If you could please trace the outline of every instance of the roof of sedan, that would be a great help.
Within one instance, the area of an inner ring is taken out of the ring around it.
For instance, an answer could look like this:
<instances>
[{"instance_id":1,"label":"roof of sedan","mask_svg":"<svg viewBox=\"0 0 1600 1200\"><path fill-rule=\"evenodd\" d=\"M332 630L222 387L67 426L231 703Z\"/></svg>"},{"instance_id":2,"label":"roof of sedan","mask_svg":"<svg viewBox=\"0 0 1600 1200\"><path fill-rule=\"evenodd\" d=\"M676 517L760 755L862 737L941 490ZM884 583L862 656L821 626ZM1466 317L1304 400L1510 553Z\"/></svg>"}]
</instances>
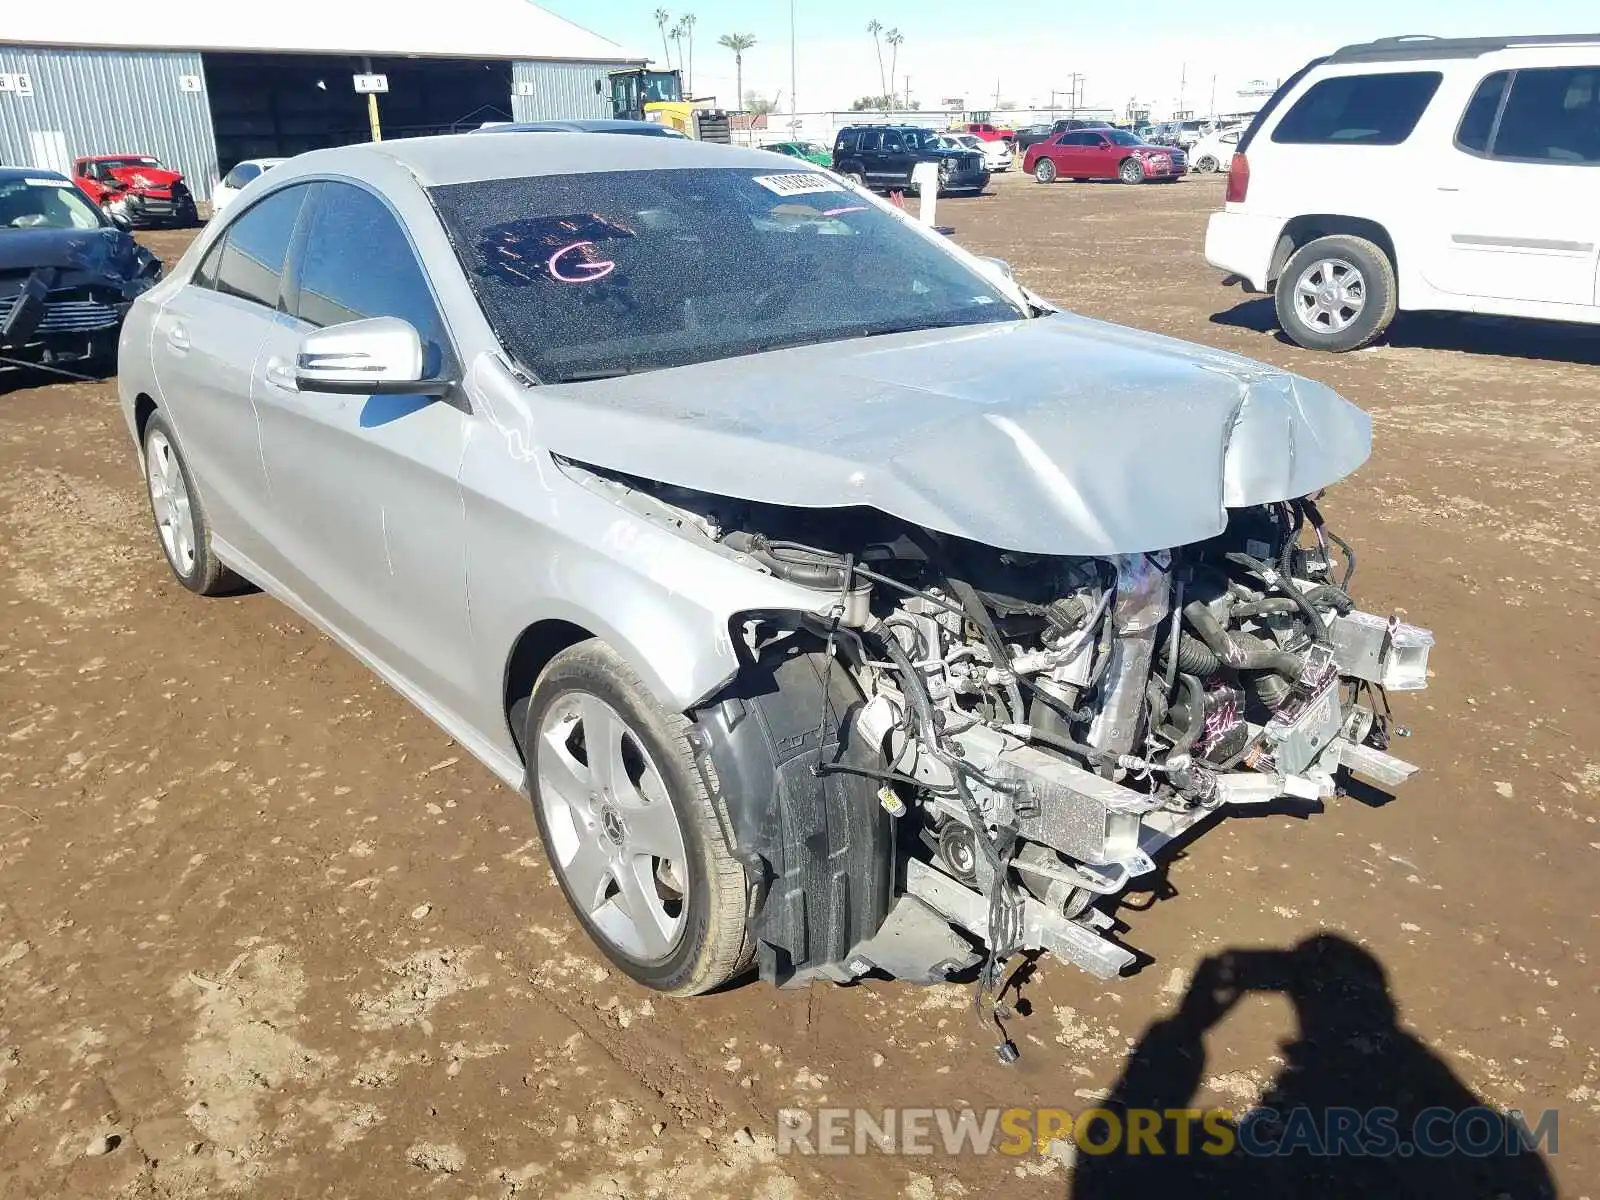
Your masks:
<instances>
[{"instance_id":1,"label":"roof of sedan","mask_svg":"<svg viewBox=\"0 0 1600 1200\"><path fill-rule=\"evenodd\" d=\"M0 165L0 182L8 181L19 178L39 178L66 183L71 182L67 177L56 171L49 169Z\"/></svg>"},{"instance_id":2,"label":"roof of sedan","mask_svg":"<svg viewBox=\"0 0 1600 1200\"><path fill-rule=\"evenodd\" d=\"M497 133L489 131L472 136L450 135L369 143L310 152L293 160L289 167L310 173L353 168L361 161L388 159L406 168L424 187L533 176L603 172L728 167L793 169L792 163L773 153L678 138L626 137L596 133Z\"/></svg>"}]
</instances>

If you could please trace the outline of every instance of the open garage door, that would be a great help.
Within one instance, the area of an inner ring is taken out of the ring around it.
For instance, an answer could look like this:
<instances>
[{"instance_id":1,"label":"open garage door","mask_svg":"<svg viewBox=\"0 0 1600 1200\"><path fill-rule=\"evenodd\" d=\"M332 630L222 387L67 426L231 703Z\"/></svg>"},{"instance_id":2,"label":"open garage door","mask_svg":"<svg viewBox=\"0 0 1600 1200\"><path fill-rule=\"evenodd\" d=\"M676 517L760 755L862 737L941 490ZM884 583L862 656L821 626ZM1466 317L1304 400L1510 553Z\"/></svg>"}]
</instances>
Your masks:
<instances>
[{"instance_id":1,"label":"open garage door","mask_svg":"<svg viewBox=\"0 0 1600 1200\"><path fill-rule=\"evenodd\" d=\"M512 64L505 60L439 59L208 52L203 55L219 168L224 173L243 158L295 155L308 150L370 140L366 96L355 94L352 77L361 72L387 75L389 92L378 97L384 138L429 135L474 127L486 121L511 119Z\"/></svg>"}]
</instances>

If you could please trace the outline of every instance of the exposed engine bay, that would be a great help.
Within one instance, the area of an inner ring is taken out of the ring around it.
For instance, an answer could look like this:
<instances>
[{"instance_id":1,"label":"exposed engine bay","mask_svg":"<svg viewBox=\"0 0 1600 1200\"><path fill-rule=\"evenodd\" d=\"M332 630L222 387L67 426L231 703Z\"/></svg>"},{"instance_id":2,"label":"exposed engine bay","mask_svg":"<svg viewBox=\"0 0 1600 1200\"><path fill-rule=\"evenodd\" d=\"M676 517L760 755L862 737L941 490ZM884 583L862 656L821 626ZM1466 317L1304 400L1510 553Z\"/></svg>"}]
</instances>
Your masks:
<instances>
[{"instance_id":1,"label":"exposed engine bay","mask_svg":"<svg viewBox=\"0 0 1600 1200\"><path fill-rule=\"evenodd\" d=\"M765 890L757 899L762 973L780 982L881 972L930 982L976 965L991 987L1008 957L1045 949L1106 980L1131 966L1135 955L1106 936L1114 921L1100 905L1155 869L1163 847L1227 808L1284 800L1308 806L1333 797L1351 775L1392 790L1416 769L1388 752L1396 734L1386 694L1426 688L1431 632L1356 608L1349 592L1357 555L1327 524L1315 497L1232 511L1224 533L1202 543L1104 558L1016 554L929 532L870 509L800 509L729 500L566 464L569 473L621 503L751 567L820 593L816 611L744 615L733 632L749 667L699 719L706 759L730 805L737 849ZM766 760L739 739L752 723L768 729Z\"/></svg>"}]
</instances>

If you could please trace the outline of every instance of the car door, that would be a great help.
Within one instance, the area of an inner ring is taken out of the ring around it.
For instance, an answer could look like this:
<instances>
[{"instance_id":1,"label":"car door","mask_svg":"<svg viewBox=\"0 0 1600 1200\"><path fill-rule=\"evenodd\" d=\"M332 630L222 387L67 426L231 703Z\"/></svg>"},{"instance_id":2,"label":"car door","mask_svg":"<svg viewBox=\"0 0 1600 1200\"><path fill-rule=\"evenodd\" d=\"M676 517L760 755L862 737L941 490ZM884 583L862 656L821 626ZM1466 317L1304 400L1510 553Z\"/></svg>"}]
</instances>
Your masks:
<instances>
[{"instance_id":1,"label":"car door","mask_svg":"<svg viewBox=\"0 0 1600 1200\"><path fill-rule=\"evenodd\" d=\"M1084 174L1097 179L1116 178L1123 148L1115 146L1104 134L1091 131L1081 131L1078 136L1083 140L1083 160L1085 167Z\"/></svg>"},{"instance_id":2,"label":"car door","mask_svg":"<svg viewBox=\"0 0 1600 1200\"><path fill-rule=\"evenodd\" d=\"M265 534L270 500L260 450L257 401L253 379L257 356L276 319L287 252L309 188L300 184L271 193L231 218L221 237L213 242L189 281L167 300L153 323L152 364L162 404L175 429L223 554L246 571L270 557Z\"/></svg>"},{"instance_id":3,"label":"car door","mask_svg":"<svg viewBox=\"0 0 1600 1200\"><path fill-rule=\"evenodd\" d=\"M1491 73L1480 82L1464 110L1451 155L1437 179L1438 210L1425 277L1436 289L1470 299L1518 302L1592 306L1596 303L1597 250L1600 246L1600 64L1548 67Z\"/></svg>"},{"instance_id":4,"label":"car door","mask_svg":"<svg viewBox=\"0 0 1600 1200\"><path fill-rule=\"evenodd\" d=\"M878 129L867 129L859 132L858 155L862 173L865 180L869 185L878 186L884 181L884 173L882 147L883 131Z\"/></svg>"},{"instance_id":5,"label":"car door","mask_svg":"<svg viewBox=\"0 0 1600 1200\"><path fill-rule=\"evenodd\" d=\"M471 693L464 516L456 477L473 418L463 392L442 397L339 395L297 388L293 375L300 340L309 330L377 316L401 317L415 326L424 342L427 374L460 377L456 354L426 273L400 220L380 196L352 183L328 181L316 185L293 257L288 307L268 334L258 369L263 454L273 502L276 538L295 548L287 584L326 621L387 668L454 712L464 711Z\"/></svg>"},{"instance_id":6,"label":"car door","mask_svg":"<svg viewBox=\"0 0 1600 1200\"><path fill-rule=\"evenodd\" d=\"M882 180L885 185L894 188L903 188L909 184L912 168L916 159L901 133L896 130L890 129L883 132L881 162Z\"/></svg>"}]
</instances>

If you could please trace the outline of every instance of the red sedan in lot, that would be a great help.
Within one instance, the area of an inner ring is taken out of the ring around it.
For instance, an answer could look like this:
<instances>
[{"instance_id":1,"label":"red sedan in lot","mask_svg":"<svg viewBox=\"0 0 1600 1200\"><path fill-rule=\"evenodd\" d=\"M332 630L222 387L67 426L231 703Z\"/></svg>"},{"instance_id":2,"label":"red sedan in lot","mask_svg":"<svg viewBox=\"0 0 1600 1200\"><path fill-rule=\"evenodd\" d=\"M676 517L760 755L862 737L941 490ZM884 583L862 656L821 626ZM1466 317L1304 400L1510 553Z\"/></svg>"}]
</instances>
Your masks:
<instances>
[{"instance_id":1,"label":"red sedan in lot","mask_svg":"<svg viewBox=\"0 0 1600 1200\"><path fill-rule=\"evenodd\" d=\"M1042 183L1052 183L1061 177L1079 181L1093 179L1120 179L1123 183L1135 184L1150 181L1173 182L1187 173L1188 165L1184 151L1178 148L1148 144L1132 133L1113 129L1081 129L1064 132L1051 140L1028 147L1022 168Z\"/></svg>"}]
</instances>

